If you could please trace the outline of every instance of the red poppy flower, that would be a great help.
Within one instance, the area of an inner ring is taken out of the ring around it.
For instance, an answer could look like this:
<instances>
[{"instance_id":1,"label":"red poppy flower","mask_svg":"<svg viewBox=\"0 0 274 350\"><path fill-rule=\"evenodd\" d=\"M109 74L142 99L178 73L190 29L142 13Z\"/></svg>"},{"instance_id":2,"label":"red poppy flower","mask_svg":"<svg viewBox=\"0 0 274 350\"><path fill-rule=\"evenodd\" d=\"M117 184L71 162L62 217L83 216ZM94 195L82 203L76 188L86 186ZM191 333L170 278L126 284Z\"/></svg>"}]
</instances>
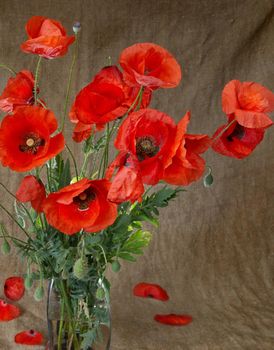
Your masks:
<instances>
[{"instance_id":1,"label":"red poppy flower","mask_svg":"<svg viewBox=\"0 0 274 350\"><path fill-rule=\"evenodd\" d=\"M70 235L74 234L83 229L87 232L96 232L101 230L112 224L115 220L117 216L117 205L108 201L107 196L110 186L110 182L104 179L100 180L93 180L83 179L75 183L65 187L59 191L54 193L51 193L43 203L43 210L49 224L64 233Z\"/></svg>"},{"instance_id":2,"label":"red poppy flower","mask_svg":"<svg viewBox=\"0 0 274 350\"><path fill-rule=\"evenodd\" d=\"M32 207L38 212L42 212L42 204L44 200L46 197L46 193L45 188L42 182L35 177L35 176L30 175L25 177L24 177L16 193L16 198L21 202L31 202Z\"/></svg>"},{"instance_id":3,"label":"red poppy flower","mask_svg":"<svg viewBox=\"0 0 274 350\"><path fill-rule=\"evenodd\" d=\"M21 312L19 308L13 305L6 303L4 300L0 299L0 322L3 321L3 322L8 321L10 321L20 316Z\"/></svg>"},{"instance_id":4,"label":"red poppy flower","mask_svg":"<svg viewBox=\"0 0 274 350\"><path fill-rule=\"evenodd\" d=\"M14 77L9 78L7 85L4 90L0 98L0 109L7 113L11 113L16 107L24 105L30 105L34 103L33 88L34 90L34 79L33 74L29 71L25 70L20 72Z\"/></svg>"},{"instance_id":5,"label":"red poppy flower","mask_svg":"<svg viewBox=\"0 0 274 350\"><path fill-rule=\"evenodd\" d=\"M15 339L15 343L25 345L41 345L43 342L43 335L40 333L36 331L31 329L31 330L24 331L17 334L16 333Z\"/></svg>"},{"instance_id":6,"label":"red poppy flower","mask_svg":"<svg viewBox=\"0 0 274 350\"><path fill-rule=\"evenodd\" d=\"M127 86L122 79L122 74L116 66L110 66L104 68L95 76L94 80L80 91L75 100L70 113L70 120L76 124L73 135L73 139L77 142L80 142L88 138L92 132L103 129L105 124L122 116L126 113L134 101L139 91L138 89ZM151 96L151 92L147 90L143 92L142 106L146 106L149 104Z\"/></svg>"},{"instance_id":7,"label":"red poppy flower","mask_svg":"<svg viewBox=\"0 0 274 350\"><path fill-rule=\"evenodd\" d=\"M61 23L55 20L40 16L35 16L30 18L26 25L26 31L28 35L28 40L24 42L21 46L22 50L27 53L33 53L48 59L52 59L66 54L69 46L74 42L75 38L74 36L67 36L64 28Z\"/></svg>"},{"instance_id":8,"label":"red poppy flower","mask_svg":"<svg viewBox=\"0 0 274 350\"><path fill-rule=\"evenodd\" d=\"M154 320L160 323L173 326L183 326L187 325L192 322L192 316L188 315L181 315L173 314L170 314L166 315L155 315Z\"/></svg>"},{"instance_id":9,"label":"red poppy flower","mask_svg":"<svg viewBox=\"0 0 274 350\"><path fill-rule=\"evenodd\" d=\"M242 159L250 155L259 143L263 140L265 129L263 128L248 128L244 127L235 121L227 130L223 132L223 131L233 119L233 117L231 117L226 125L219 127L212 137L214 140L212 145L212 149L216 152L226 156L235 158Z\"/></svg>"},{"instance_id":10,"label":"red poppy flower","mask_svg":"<svg viewBox=\"0 0 274 350\"><path fill-rule=\"evenodd\" d=\"M177 127L177 131L176 135L175 142L176 153L172 159L172 163L165 169L163 179L167 182L174 185L188 185L192 182L198 180L202 175L204 171L205 167L205 163L204 159L200 157L200 154L204 152L209 148L211 144L211 140L209 136L201 134L202 135L196 135L186 134L187 125L190 119L190 112L187 112L186 114L179 123Z\"/></svg>"},{"instance_id":11,"label":"red poppy flower","mask_svg":"<svg viewBox=\"0 0 274 350\"><path fill-rule=\"evenodd\" d=\"M253 82L241 82L237 80L231 80L224 88L222 95L222 99L223 111L230 116L233 114L237 122L242 126L246 128L259 129L271 126L273 122L266 113L274 111L274 94L269 90L260 84Z\"/></svg>"},{"instance_id":12,"label":"red poppy flower","mask_svg":"<svg viewBox=\"0 0 274 350\"><path fill-rule=\"evenodd\" d=\"M160 286L156 284L144 283L140 283L136 285L133 290L133 294L138 297L149 298L157 299L158 300L165 301L169 300L169 297L166 291Z\"/></svg>"},{"instance_id":13,"label":"red poppy flower","mask_svg":"<svg viewBox=\"0 0 274 350\"><path fill-rule=\"evenodd\" d=\"M6 297L11 300L16 301L20 300L23 296L25 291L24 283L24 279L21 277L13 276L15 277L11 277L6 280L4 286L4 292Z\"/></svg>"},{"instance_id":14,"label":"red poppy flower","mask_svg":"<svg viewBox=\"0 0 274 350\"><path fill-rule=\"evenodd\" d=\"M56 155L64 149L64 136L60 133L53 137L49 136L57 130L57 120L52 112L41 107L35 106L24 106L16 109L15 113L4 118L0 127L0 159L3 165L9 167L13 170L21 172L27 171L43 164L48 160Z\"/></svg>"},{"instance_id":15,"label":"red poppy flower","mask_svg":"<svg viewBox=\"0 0 274 350\"><path fill-rule=\"evenodd\" d=\"M131 201L132 203L137 200L141 200L141 197L144 192L144 187L141 174L139 163L137 158L132 154L125 152L120 152L119 154L109 167L106 174L106 178L109 179L112 177L116 169L118 170L114 177L108 193L108 200L115 203L121 203L125 201Z\"/></svg>"},{"instance_id":16,"label":"red poppy flower","mask_svg":"<svg viewBox=\"0 0 274 350\"><path fill-rule=\"evenodd\" d=\"M177 86L181 80L181 70L180 66L173 56L166 50L160 46L152 43L138 43L123 50L120 56L120 64L124 71L124 79L129 85L136 86L144 86L151 89L164 88L172 88Z\"/></svg>"},{"instance_id":17,"label":"red poppy flower","mask_svg":"<svg viewBox=\"0 0 274 350\"><path fill-rule=\"evenodd\" d=\"M171 159L175 152L174 145L174 141L176 133L176 126L172 118L166 114L156 110L150 109L141 109L140 111L134 112L127 117L122 124L118 132L115 142L115 146L118 150L123 151L130 152L138 158L141 171L143 183L154 185L162 178L165 168L171 163Z\"/></svg>"}]
</instances>

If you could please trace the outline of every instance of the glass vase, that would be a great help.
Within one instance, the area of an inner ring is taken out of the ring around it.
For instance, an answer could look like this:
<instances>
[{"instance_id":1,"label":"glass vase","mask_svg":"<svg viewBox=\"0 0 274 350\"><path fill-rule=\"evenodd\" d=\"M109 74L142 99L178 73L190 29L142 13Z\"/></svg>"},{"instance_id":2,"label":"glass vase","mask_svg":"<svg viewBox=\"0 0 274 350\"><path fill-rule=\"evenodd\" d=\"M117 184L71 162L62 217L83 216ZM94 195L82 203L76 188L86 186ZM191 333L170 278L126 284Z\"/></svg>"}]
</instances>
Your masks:
<instances>
[{"instance_id":1,"label":"glass vase","mask_svg":"<svg viewBox=\"0 0 274 350\"><path fill-rule=\"evenodd\" d=\"M74 290L70 289L70 280L52 279L49 284L48 292L47 309L48 332L49 338L47 349L50 350L109 350L111 339L111 319L109 293L103 280L99 278L95 283L90 283L79 282L79 287L76 291L74 282Z\"/></svg>"}]
</instances>

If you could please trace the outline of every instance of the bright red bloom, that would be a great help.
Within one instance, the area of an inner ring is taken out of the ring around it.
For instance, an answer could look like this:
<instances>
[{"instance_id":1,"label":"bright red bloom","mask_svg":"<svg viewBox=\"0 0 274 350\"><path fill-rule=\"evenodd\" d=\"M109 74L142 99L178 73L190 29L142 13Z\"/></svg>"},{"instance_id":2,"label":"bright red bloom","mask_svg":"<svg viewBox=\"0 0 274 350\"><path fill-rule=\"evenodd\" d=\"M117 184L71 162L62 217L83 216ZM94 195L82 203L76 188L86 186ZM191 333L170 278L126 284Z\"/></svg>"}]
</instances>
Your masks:
<instances>
[{"instance_id":1,"label":"bright red bloom","mask_svg":"<svg viewBox=\"0 0 274 350\"><path fill-rule=\"evenodd\" d=\"M223 111L229 116L233 115L237 122L242 126L246 128L259 129L271 126L273 122L266 113L274 111L274 94L269 90L260 84L253 82L241 82L237 80L231 80L224 88L222 95L222 99Z\"/></svg>"},{"instance_id":2,"label":"bright red bloom","mask_svg":"<svg viewBox=\"0 0 274 350\"><path fill-rule=\"evenodd\" d=\"M140 111L134 112L127 117L122 124L118 132L115 142L115 146L118 150L123 151L130 152L138 158L141 171L143 183L154 185L162 178L165 168L171 163L171 159L176 151L174 148L174 141L176 133L176 126L172 118L162 112L151 109L141 109Z\"/></svg>"},{"instance_id":3,"label":"bright red bloom","mask_svg":"<svg viewBox=\"0 0 274 350\"><path fill-rule=\"evenodd\" d=\"M154 320L160 323L173 326L183 326L187 325L192 322L192 316L188 315L181 315L173 314L170 314L166 315L155 315Z\"/></svg>"},{"instance_id":4,"label":"bright red bloom","mask_svg":"<svg viewBox=\"0 0 274 350\"><path fill-rule=\"evenodd\" d=\"M166 291L160 286L156 284L144 283L140 283L136 285L133 290L133 294L138 297L149 298L157 299L158 300L165 301L169 300L169 297Z\"/></svg>"},{"instance_id":5,"label":"bright red bloom","mask_svg":"<svg viewBox=\"0 0 274 350\"><path fill-rule=\"evenodd\" d=\"M151 89L164 88L171 88L175 87L180 83L182 74L180 66L173 56L166 50L160 46L152 43L137 43L123 50L120 56L120 64L124 71L124 78L127 83L132 86L144 86Z\"/></svg>"},{"instance_id":6,"label":"bright red bloom","mask_svg":"<svg viewBox=\"0 0 274 350\"><path fill-rule=\"evenodd\" d=\"M116 66L110 66L104 68L95 76L94 80L80 91L75 100L70 113L70 118L72 122L76 124L73 135L73 138L76 142L80 142L89 137L91 133L97 130L101 130L105 124L122 116L126 113L136 98L139 91L138 89L127 86L123 80L122 74ZM145 90L143 94L142 102L141 106L145 107L149 104L151 97L151 91Z\"/></svg>"},{"instance_id":7,"label":"bright red bloom","mask_svg":"<svg viewBox=\"0 0 274 350\"><path fill-rule=\"evenodd\" d=\"M225 131L223 131L229 124L233 119L233 117L231 117L226 125L219 127L212 137L214 140L212 144L212 149L216 152L226 156L235 158L242 159L250 155L257 145L262 141L264 136L265 130L264 128L247 128L240 125L239 123L235 122Z\"/></svg>"},{"instance_id":8,"label":"bright red bloom","mask_svg":"<svg viewBox=\"0 0 274 350\"><path fill-rule=\"evenodd\" d=\"M21 277L13 276L15 277L11 277L6 280L4 286L4 292L6 297L11 300L16 301L20 300L23 296L25 291L24 283L24 279Z\"/></svg>"},{"instance_id":9,"label":"bright red bloom","mask_svg":"<svg viewBox=\"0 0 274 350\"><path fill-rule=\"evenodd\" d=\"M16 107L24 105L30 105L34 103L33 88L34 90L34 79L33 74L29 71L25 70L20 72L14 77L9 78L7 85L4 90L0 98L0 109L7 113L11 113Z\"/></svg>"},{"instance_id":10,"label":"bright red bloom","mask_svg":"<svg viewBox=\"0 0 274 350\"><path fill-rule=\"evenodd\" d=\"M35 176L30 175L25 177L24 177L16 193L16 198L21 202L31 202L32 207L38 212L42 212L42 204L44 200L46 197L46 193L45 188L42 182L35 177Z\"/></svg>"},{"instance_id":11,"label":"bright red bloom","mask_svg":"<svg viewBox=\"0 0 274 350\"><path fill-rule=\"evenodd\" d=\"M118 170L113 179L108 195L108 200L115 203L121 203L125 201L131 201L132 203L137 200L141 200L141 197L144 192L144 187L141 174L139 163L137 157L129 153L125 152L120 152L119 154L109 167L106 174L106 178L109 179L112 177L116 169Z\"/></svg>"},{"instance_id":12,"label":"bright red bloom","mask_svg":"<svg viewBox=\"0 0 274 350\"><path fill-rule=\"evenodd\" d=\"M165 169L163 179L167 182L174 185L188 185L192 182L198 180L203 174L205 167L205 163L204 159L200 157L200 154L204 152L209 148L211 144L211 140L209 136L201 134L202 135L196 135L186 134L187 125L190 119L190 112L187 112L186 114L178 124L175 142L176 153L172 159L172 163Z\"/></svg>"},{"instance_id":13,"label":"bright red bloom","mask_svg":"<svg viewBox=\"0 0 274 350\"><path fill-rule=\"evenodd\" d=\"M15 339L15 343L25 345L41 345L43 342L43 335L40 333L36 331L31 329L31 330L24 331L17 334L16 335L14 341Z\"/></svg>"},{"instance_id":14,"label":"bright red bloom","mask_svg":"<svg viewBox=\"0 0 274 350\"><path fill-rule=\"evenodd\" d=\"M65 187L59 191L54 193L51 193L43 203L43 210L49 224L64 233L70 235L74 234L83 229L87 232L96 232L101 230L112 224L115 220L117 216L117 205L107 200L107 197L110 186L110 182L104 179L100 180L93 180L83 179L75 183Z\"/></svg>"},{"instance_id":15,"label":"bright red bloom","mask_svg":"<svg viewBox=\"0 0 274 350\"><path fill-rule=\"evenodd\" d=\"M4 300L0 299L0 322L3 321L3 322L8 321L10 321L20 316L21 312L19 308L13 305L6 303Z\"/></svg>"},{"instance_id":16,"label":"bright red bloom","mask_svg":"<svg viewBox=\"0 0 274 350\"><path fill-rule=\"evenodd\" d=\"M75 38L74 36L67 36L64 28L61 23L55 20L40 16L34 16L30 18L26 25L26 31L28 35L28 40L24 42L21 46L22 50L27 53L33 53L48 59L52 59L66 54L69 46L74 42Z\"/></svg>"},{"instance_id":17,"label":"bright red bloom","mask_svg":"<svg viewBox=\"0 0 274 350\"><path fill-rule=\"evenodd\" d=\"M3 120L0 127L0 159L3 166L7 166L16 171L23 172L30 170L45 163L48 160L56 155L64 149L64 136L60 133L53 137L49 136L57 130L57 120L52 112L41 107L35 106L27 106L23 107L17 108L14 114L6 116Z\"/></svg>"}]
</instances>

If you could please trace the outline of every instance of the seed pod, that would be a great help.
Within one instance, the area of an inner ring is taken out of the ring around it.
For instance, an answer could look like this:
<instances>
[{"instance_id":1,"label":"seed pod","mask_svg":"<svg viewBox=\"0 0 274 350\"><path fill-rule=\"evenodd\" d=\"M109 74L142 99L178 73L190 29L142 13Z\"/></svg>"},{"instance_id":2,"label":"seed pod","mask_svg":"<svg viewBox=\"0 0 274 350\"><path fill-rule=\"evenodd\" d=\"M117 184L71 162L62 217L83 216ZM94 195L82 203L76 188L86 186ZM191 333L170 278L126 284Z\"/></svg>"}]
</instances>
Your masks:
<instances>
[{"instance_id":1,"label":"seed pod","mask_svg":"<svg viewBox=\"0 0 274 350\"><path fill-rule=\"evenodd\" d=\"M27 275L24 282L25 288L28 290L32 288L33 284L33 280L31 276L29 275Z\"/></svg>"},{"instance_id":2,"label":"seed pod","mask_svg":"<svg viewBox=\"0 0 274 350\"><path fill-rule=\"evenodd\" d=\"M210 187L213 183L214 180L212 175L211 173L207 175L206 175L203 180L204 186L206 187Z\"/></svg>"},{"instance_id":3,"label":"seed pod","mask_svg":"<svg viewBox=\"0 0 274 350\"><path fill-rule=\"evenodd\" d=\"M75 263L73 267L73 273L75 277L81 280L82 279L84 279L88 272L88 266L86 260L82 258L79 258Z\"/></svg>"},{"instance_id":4,"label":"seed pod","mask_svg":"<svg viewBox=\"0 0 274 350\"><path fill-rule=\"evenodd\" d=\"M37 287L34 293L34 299L38 302L42 300L44 296L44 287L41 285Z\"/></svg>"},{"instance_id":5,"label":"seed pod","mask_svg":"<svg viewBox=\"0 0 274 350\"><path fill-rule=\"evenodd\" d=\"M120 271L121 266L118 260L115 260L112 264L112 271L117 273L118 272Z\"/></svg>"},{"instance_id":6,"label":"seed pod","mask_svg":"<svg viewBox=\"0 0 274 350\"><path fill-rule=\"evenodd\" d=\"M11 249L9 242L5 239L1 247L2 253L5 255L9 254Z\"/></svg>"},{"instance_id":7,"label":"seed pod","mask_svg":"<svg viewBox=\"0 0 274 350\"><path fill-rule=\"evenodd\" d=\"M105 296L105 292L103 288L101 287L99 287L96 292L96 298L99 300L104 300Z\"/></svg>"}]
</instances>

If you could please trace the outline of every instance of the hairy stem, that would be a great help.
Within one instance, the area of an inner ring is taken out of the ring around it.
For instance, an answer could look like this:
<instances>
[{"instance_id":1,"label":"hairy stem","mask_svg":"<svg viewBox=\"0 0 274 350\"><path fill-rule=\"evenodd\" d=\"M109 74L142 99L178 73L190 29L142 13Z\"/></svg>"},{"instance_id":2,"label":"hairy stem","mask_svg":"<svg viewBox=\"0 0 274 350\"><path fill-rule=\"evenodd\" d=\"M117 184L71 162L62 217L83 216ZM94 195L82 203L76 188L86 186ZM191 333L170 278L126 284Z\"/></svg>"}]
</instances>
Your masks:
<instances>
[{"instance_id":1,"label":"hairy stem","mask_svg":"<svg viewBox=\"0 0 274 350\"><path fill-rule=\"evenodd\" d=\"M39 57L36 68L35 74L34 91L34 103L36 106L37 102L37 90L39 77L39 73L42 59L42 56L39 56Z\"/></svg>"}]
</instances>

